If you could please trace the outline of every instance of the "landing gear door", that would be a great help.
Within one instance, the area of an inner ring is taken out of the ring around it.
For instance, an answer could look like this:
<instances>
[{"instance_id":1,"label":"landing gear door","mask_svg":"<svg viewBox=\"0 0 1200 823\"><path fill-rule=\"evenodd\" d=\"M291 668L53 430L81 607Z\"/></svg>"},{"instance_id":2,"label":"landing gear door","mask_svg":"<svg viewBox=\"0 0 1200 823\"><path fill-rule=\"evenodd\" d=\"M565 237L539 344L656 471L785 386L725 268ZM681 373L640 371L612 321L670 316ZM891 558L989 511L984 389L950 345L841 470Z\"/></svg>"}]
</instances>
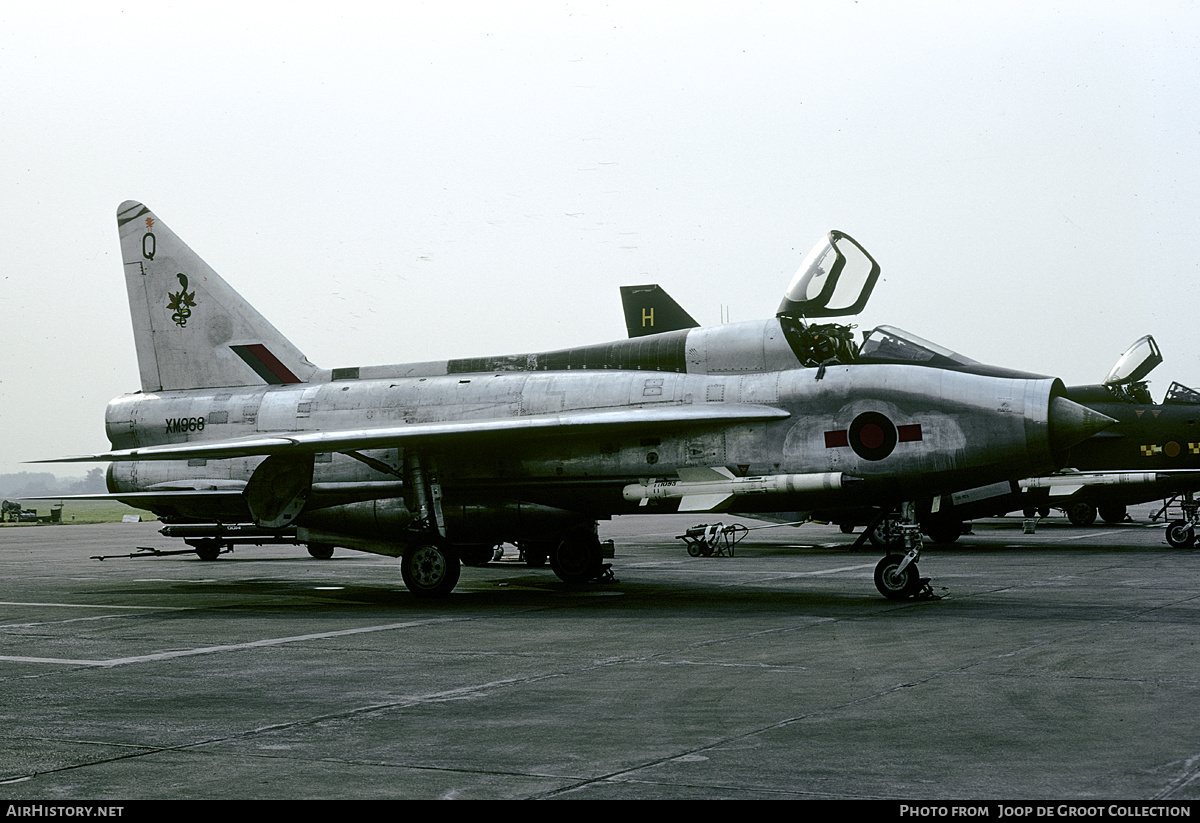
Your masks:
<instances>
[{"instance_id":1,"label":"landing gear door","mask_svg":"<svg viewBox=\"0 0 1200 823\"><path fill-rule=\"evenodd\" d=\"M865 306L880 274L880 266L854 239L841 232L833 229L811 250L793 279L777 312L777 316L796 318L836 317L859 314Z\"/></svg>"},{"instance_id":2,"label":"landing gear door","mask_svg":"<svg viewBox=\"0 0 1200 823\"><path fill-rule=\"evenodd\" d=\"M1152 336L1148 335L1136 341L1118 360L1104 381L1104 385L1118 386L1143 380L1163 359Z\"/></svg>"}]
</instances>

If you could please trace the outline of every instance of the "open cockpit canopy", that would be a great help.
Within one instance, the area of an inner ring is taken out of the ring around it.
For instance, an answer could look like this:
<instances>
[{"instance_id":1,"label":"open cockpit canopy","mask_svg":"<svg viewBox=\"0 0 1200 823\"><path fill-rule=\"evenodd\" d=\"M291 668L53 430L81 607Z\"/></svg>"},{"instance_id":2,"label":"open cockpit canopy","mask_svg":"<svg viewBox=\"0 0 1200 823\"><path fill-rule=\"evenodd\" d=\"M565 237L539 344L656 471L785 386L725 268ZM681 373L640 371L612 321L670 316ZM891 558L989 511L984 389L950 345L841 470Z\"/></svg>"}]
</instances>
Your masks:
<instances>
[{"instance_id":1,"label":"open cockpit canopy","mask_svg":"<svg viewBox=\"0 0 1200 823\"><path fill-rule=\"evenodd\" d=\"M1147 335L1134 342L1120 357L1103 382L1107 386L1117 386L1142 381L1163 359L1156 343L1151 335Z\"/></svg>"},{"instance_id":2,"label":"open cockpit canopy","mask_svg":"<svg viewBox=\"0 0 1200 823\"><path fill-rule=\"evenodd\" d=\"M1140 404L1153 404L1153 399L1144 378L1164 360L1152 336L1146 335L1133 343L1120 357L1103 382L1103 386L1116 397Z\"/></svg>"},{"instance_id":3,"label":"open cockpit canopy","mask_svg":"<svg viewBox=\"0 0 1200 823\"><path fill-rule=\"evenodd\" d=\"M865 306L880 274L879 264L852 238L840 231L831 230L807 255L788 288L776 316L799 319L833 317L859 314Z\"/></svg>"}]
</instances>

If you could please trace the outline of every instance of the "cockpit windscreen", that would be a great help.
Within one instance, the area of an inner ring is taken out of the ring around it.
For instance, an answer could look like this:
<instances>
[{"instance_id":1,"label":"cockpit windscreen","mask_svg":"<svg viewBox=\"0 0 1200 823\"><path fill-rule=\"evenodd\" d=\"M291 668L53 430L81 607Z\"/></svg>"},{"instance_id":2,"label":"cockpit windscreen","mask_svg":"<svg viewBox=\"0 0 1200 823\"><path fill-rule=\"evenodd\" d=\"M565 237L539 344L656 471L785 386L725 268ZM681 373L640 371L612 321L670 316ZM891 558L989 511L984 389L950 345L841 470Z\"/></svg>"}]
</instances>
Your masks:
<instances>
[{"instance_id":1,"label":"cockpit windscreen","mask_svg":"<svg viewBox=\"0 0 1200 823\"><path fill-rule=\"evenodd\" d=\"M984 375L1029 379L1043 376L984 364L898 328L884 325L875 328L865 334L858 353L858 362L875 363L911 364Z\"/></svg>"},{"instance_id":2,"label":"cockpit windscreen","mask_svg":"<svg viewBox=\"0 0 1200 823\"><path fill-rule=\"evenodd\" d=\"M963 366L979 365L976 361L898 328L884 325L876 328L865 334L859 352L860 360L867 362L908 363L927 363L931 365L947 365L951 363Z\"/></svg>"}]
</instances>

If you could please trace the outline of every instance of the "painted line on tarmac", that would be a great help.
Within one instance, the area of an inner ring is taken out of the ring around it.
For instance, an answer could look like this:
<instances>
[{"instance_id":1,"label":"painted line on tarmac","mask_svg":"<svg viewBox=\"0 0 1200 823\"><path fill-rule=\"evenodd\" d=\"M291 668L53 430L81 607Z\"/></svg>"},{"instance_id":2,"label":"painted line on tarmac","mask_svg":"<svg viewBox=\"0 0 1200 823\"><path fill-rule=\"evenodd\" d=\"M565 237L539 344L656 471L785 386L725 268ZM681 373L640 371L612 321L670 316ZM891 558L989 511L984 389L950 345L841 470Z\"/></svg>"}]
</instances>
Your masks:
<instances>
[{"instance_id":1,"label":"painted line on tarmac","mask_svg":"<svg viewBox=\"0 0 1200 823\"><path fill-rule=\"evenodd\" d=\"M1109 531L1095 531L1066 537L1067 540L1077 540L1107 536L1112 533Z\"/></svg>"},{"instance_id":2,"label":"painted line on tarmac","mask_svg":"<svg viewBox=\"0 0 1200 823\"><path fill-rule=\"evenodd\" d=\"M834 574L865 569L873 569L878 563L870 563L866 564L813 571L799 572L787 572L783 576L792 577L815 576L821 575Z\"/></svg>"},{"instance_id":3,"label":"painted line on tarmac","mask_svg":"<svg viewBox=\"0 0 1200 823\"><path fill-rule=\"evenodd\" d=\"M464 620L468 618L433 618L433 619L413 621L279 638L271 638L243 643L177 650L105 660L98 660L0 655L0 662L46 663L51 664L104 667L108 668L136 663L152 662L176 658L273 646L383 631L410 628Z\"/></svg>"},{"instance_id":4,"label":"painted line on tarmac","mask_svg":"<svg viewBox=\"0 0 1200 823\"><path fill-rule=\"evenodd\" d=\"M34 602L0 601L0 606L23 606L69 608L87 608L119 610L123 609L136 610L185 610L193 607L145 606L102 604L56 603Z\"/></svg>"},{"instance_id":5,"label":"painted line on tarmac","mask_svg":"<svg viewBox=\"0 0 1200 823\"><path fill-rule=\"evenodd\" d=\"M701 567L701 560L718 558L685 558L676 560L658 560L624 564L621 569L652 569L670 566L674 568L688 567L688 570L701 574L706 573L730 576L755 577L769 576L782 578L828 575L874 568L878 563L866 564L810 571L790 572L776 572L759 568L734 568L715 566Z\"/></svg>"}]
</instances>

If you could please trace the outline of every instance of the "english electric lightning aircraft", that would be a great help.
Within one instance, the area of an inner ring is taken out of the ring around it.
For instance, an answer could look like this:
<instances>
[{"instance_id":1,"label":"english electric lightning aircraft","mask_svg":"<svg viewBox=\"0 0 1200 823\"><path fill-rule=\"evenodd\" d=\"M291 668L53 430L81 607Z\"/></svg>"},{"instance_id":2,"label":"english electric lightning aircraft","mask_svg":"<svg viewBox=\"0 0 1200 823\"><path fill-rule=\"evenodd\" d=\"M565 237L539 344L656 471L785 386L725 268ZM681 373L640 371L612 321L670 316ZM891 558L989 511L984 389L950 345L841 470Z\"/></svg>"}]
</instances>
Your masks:
<instances>
[{"instance_id":1,"label":"english electric lightning aircraft","mask_svg":"<svg viewBox=\"0 0 1200 823\"><path fill-rule=\"evenodd\" d=\"M1193 494L1200 488L1200 393L1174 381L1161 404L1155 403L1144 379L1163 359L1152 335L1137 339L1119 358L1102 383L1067 387L1066 397L1114 420L1114 424L1070 447L1062 458L1068 469L1051 474L968 488L918 503L916 509L922 528L936 542L953 542L963 532L965 521L1017 512L1048 514L1051 507L1062 509L1074 525L1091 525L1099 514L1105 522L1116 523L1125 519L1127 506L1181 494L1184 518L1170 522L1166 531L1167 541L1178 548L1193 545L1200 507ZM972 370L979 364L886 325L867 333L860 348L842 355L862 363L899 357L944 368ZM622 301L630 336L646 333L633 324L639 317L660 331L673 330L672 324L696 325L694 320L657 284L621 288ZM853 349L846 326L827 326L825 332ZM853 520L839 520L839 513L820 512L816 516L850 524L876 519L859 511ZM885 543L896 538L885 512L877 536ZM801 512L788 513L787 520L797 520Z\"/></svg>"},{"instance_id":2,"label":"english electric lightning aircraft","mask_svg":"<svg viewBox=\"0 0 1200 823\"><path fill-rule=\"evenodd\" d=\"M872 340L877 358L852 357L833 326L810 326L805 320L861 311L879 275L879 266L861 246L841 232L831 232L809 253L774 317L541 353L329 370L316 367L140 202L120 205L118 221L142 390L111 401L105 416L111 451L47 462L110 461L108 496L156 513L204 557L215 557L225 543L282 541L306 544L313 556L326 556L336 546L400 557L404 583L415 596L447 595L460 579L460 558L477 556L504 541L519 544L528 558L546 557L561 580L582 583L605 573L596 521L619 514L715 510L736 503L740 511L823 510L893 505L1056 468L1066 450L1113 421L1068 399L1058 379L981 365L945 367L896 333ZM875 584L887 598L912 597L926 584L917 571L920 538L910 518L906 554L888 554L876 569Z\"/></svg>"}]
</instances>

